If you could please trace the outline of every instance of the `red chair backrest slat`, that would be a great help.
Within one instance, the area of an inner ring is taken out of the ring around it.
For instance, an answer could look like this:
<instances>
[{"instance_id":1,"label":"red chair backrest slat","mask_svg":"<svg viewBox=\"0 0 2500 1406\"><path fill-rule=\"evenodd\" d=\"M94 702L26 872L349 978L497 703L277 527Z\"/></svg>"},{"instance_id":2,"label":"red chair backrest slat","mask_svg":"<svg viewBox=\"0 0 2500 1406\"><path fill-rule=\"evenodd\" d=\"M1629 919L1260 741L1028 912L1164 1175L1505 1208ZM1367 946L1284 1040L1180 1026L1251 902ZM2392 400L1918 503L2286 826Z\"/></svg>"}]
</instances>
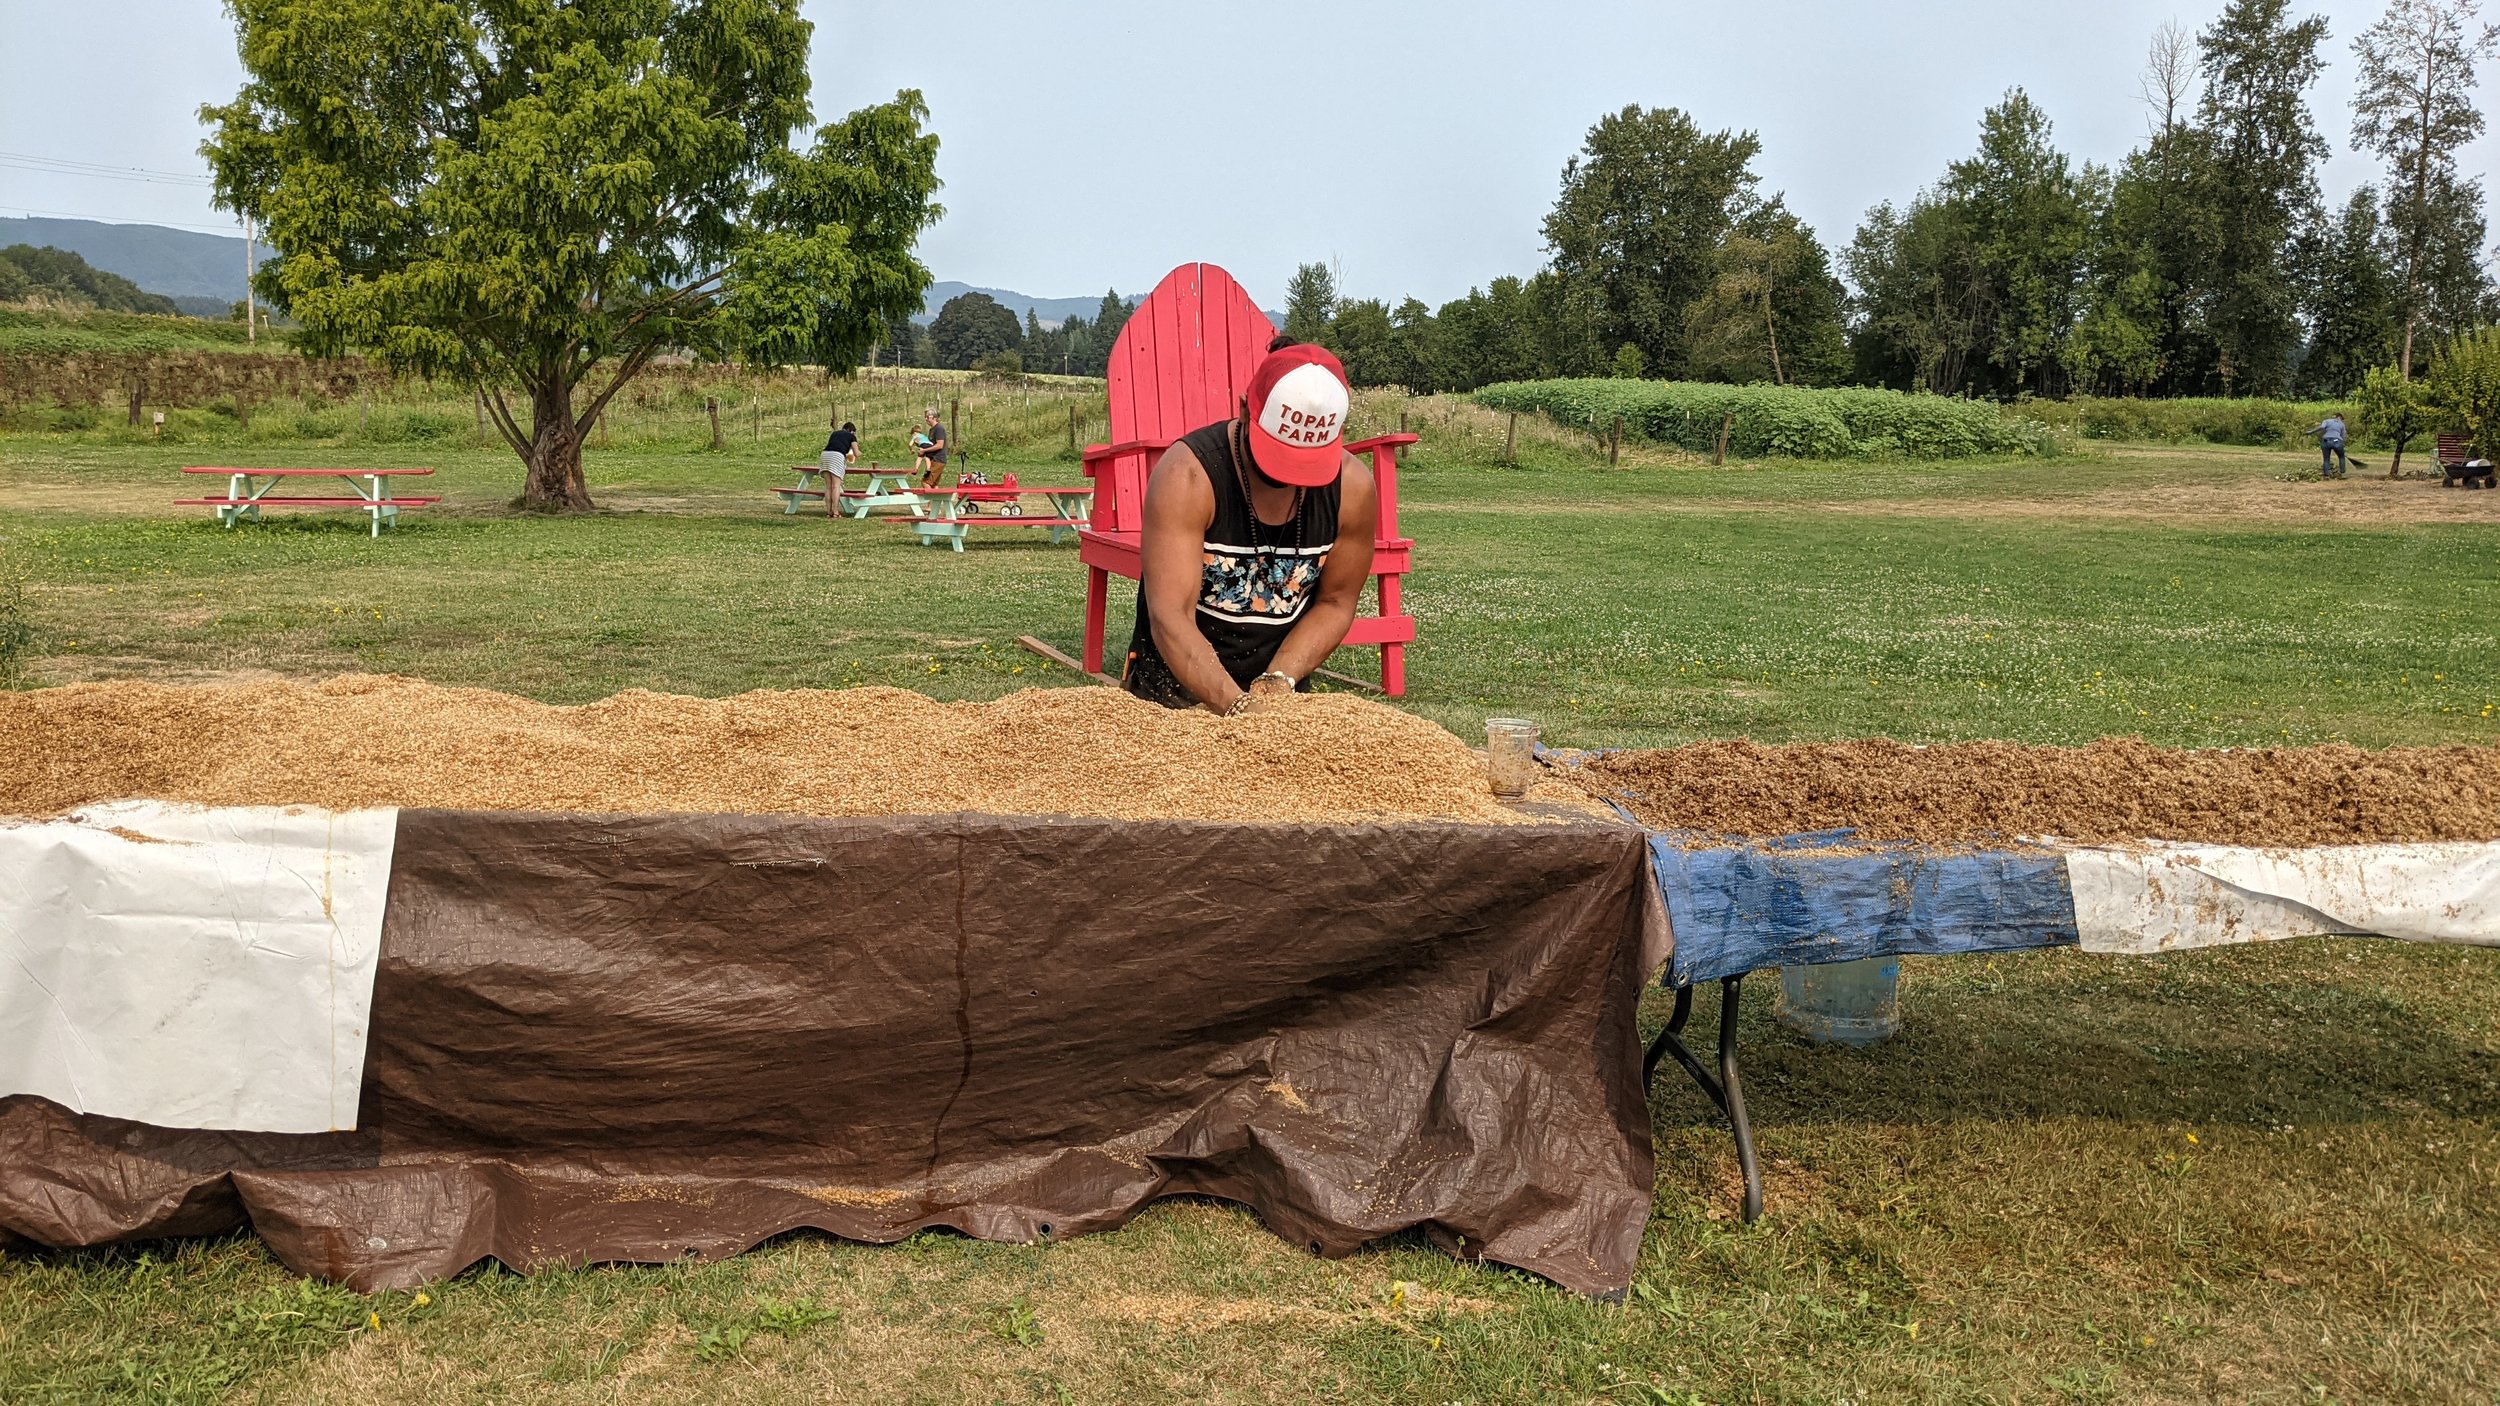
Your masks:
<instances>
[{"instance_id":1,"label":"red chair backrest slat","mask_svg":"<svg viewBox=\"0 0 2500 1406\"><path fill-rule=\"evenodd\" d=\"M1210 263L1189 263L1172 270L1132 312L1112 352L1107 369L1110 442L1174 441L1193 430L1230 417L1276 329L1227 271ZM1143 490L1152 455L1124 455L1112 463L1107 484L1098 477L1094 523L1108 531L1140 531Z\"/></svg>"}]
</instances>

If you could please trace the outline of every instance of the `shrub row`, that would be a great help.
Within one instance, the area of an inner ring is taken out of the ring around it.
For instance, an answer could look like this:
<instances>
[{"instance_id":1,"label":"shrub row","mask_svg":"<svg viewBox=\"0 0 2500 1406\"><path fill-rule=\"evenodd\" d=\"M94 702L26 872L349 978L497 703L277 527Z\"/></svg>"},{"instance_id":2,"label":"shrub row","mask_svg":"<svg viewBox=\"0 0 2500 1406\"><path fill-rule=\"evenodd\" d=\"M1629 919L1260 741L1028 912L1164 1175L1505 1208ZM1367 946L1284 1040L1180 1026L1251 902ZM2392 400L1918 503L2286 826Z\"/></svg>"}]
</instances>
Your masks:
<instances>
[{"instance_id":1,"label":"shrub row","mask_svg":"<svg viewBox=\"0 0 2500 1406\"><path fill-rule=\"evenodd\" d=\"M1712 452L1725 422L1730 454L1815 459L1898 456L1925 458L2038 455L2053 452L2056 441L2050 426L2036 419L2008 416L1989 403L1876 389L1746 386L1619 379L1566 379L1495 384L1475 392L1476 401L1495 410L1542 413L1561 423L1584 426L1601 435L1610 432L1615 415L1622 415L1627 432L1699 452Z\"/></svg>"},{"instance_id":2,"label":"shrub row","mask_svg":"<svg viewBox=\"0 0 2500 1406\"><path fill-rule=\"evenodd\" d=\"M2087 397L2057 401L2023 401L2007 412L2089 439L2277 447L2298 447L2308 444L2306 433L2330 414L2340 414L2359 431L2352 406L2348 402L2204 398L2155 399Z\"/></svg>"},{"instance_id":3,"label":"shrub row","mask_svg":"<svg viewBox=\"0 0 2500 1406\"><path fill-rule=\"evenodd\" d=\"M275 397L321 394L339 398L354 396L361 387L384 388L390 383L382 374L357 360L317 361L294 355L229 351L153 352L122 347L108 351L32 352L0 345L0 416L31 406L112 406L125 404L135 387L148 408L198 405L242 395L258 402Z\"/></svg>"},{"instance_id":4,"label":"shrub row","mask_svg":"<svg viewBox=\"0 0 2500 1406\"><path fill-rule=\"evenodd\" d=\"M249 337L243 326L195 318L20 306L0 308L0 351L52 354L83 352L166 352L246 349ZM264 334L263 345L274 348L274 334Z\"/></svg>"}]
</instances>

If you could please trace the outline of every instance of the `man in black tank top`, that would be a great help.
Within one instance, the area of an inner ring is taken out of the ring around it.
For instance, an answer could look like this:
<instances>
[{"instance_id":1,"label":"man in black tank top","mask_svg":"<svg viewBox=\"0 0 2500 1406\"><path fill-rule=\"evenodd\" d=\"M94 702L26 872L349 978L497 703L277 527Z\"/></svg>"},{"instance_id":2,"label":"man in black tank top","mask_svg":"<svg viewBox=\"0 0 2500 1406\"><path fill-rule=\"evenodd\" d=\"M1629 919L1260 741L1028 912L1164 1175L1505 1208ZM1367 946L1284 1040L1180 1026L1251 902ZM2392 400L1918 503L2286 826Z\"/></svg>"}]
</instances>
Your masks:
<instances>
[{"instance_id":1,"label":"man in black tank top","mask_svg":"<svg viewBox=\"0 0 2500 1406\"><path fill-rule=\"evenodd\" d=\"M1200 428L1173 445L1154 466L1145 495L1138 617L1123 679L1131 693L1178 709L1198 705L1228 716L1256 707L1260 699L1299 690L1346 635L1370 570L1377 522L1376 489L1368 466L1343 451L1342 439L1350 398L1342 366L1327 350L1279 337L1271 346L1230 420Z\"/></svg>"}]
</instances>

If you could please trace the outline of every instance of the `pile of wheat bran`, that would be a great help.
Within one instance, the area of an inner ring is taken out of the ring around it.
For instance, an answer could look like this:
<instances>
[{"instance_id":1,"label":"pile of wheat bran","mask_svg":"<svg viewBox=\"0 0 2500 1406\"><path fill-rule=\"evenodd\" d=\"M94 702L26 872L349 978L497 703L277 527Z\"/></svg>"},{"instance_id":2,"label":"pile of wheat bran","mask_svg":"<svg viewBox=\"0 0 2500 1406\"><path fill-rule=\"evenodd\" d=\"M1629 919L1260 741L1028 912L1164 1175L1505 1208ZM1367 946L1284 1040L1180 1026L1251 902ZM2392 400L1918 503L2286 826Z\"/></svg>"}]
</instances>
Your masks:
<instances>
[{"instance_id":1,"label":"pile of wheat bran","mask_svg":"<svg viewBox=\"0 0 2500 1406\"><path fill-rule=\"evenodd\" d=\"M447 688L395 676L349 675L318 682L275 681L189 687L115 681L0 694L0 815L47 816L104 800L139 798L218 805L392 806L587 812L742 812L847 816L968 812L1310 823L1416 820L1517 823L1529 818L1491 797L1481 757L1434 724L1378 703L1343 695L1301 697L1239 719L1160 708L1107 688L1034 689L988 703L947 703L895 688L765 691L717 700L631 691L582 707L556 707L489 690Z\"/></svg>"}]
</instances>

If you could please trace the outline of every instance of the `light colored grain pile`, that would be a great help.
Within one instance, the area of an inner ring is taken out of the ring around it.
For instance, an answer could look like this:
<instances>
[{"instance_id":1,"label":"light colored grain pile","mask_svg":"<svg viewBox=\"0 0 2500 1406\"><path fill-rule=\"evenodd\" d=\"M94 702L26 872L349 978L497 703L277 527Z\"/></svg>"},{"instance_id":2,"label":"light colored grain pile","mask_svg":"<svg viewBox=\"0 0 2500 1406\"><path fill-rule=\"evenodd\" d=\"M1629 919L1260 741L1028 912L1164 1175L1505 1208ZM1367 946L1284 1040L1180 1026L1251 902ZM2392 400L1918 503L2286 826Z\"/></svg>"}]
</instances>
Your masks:
<instances>
[{"instance_id":1,"label":"light colored grain pile","mask_svg":"<svg viewBox=\"0 0 2500 1406\"><path fill-rule=\"evenodd\" d=\"M1989 741L1918 747L1881 739L1769 746L1738 740L1609 754L1574 773L1590 793L1616 800L1648 826L1734 836L1779 835L1848 828L1864 839L1955 847L2021 837L2058 837L2082 843L2156 839L2263 846L2500 839L2500 748L2469 746L2363 749L2341 744L2288 748L2205 750L2162 748L2134 739L2107 739L2071 749Z\"/></svg>"},{"instance_id":2,"label":"light colored grain pile","mask_svg":"<svg viewBox=\"0 0 2500 1406\"><path fill-rule=\"evenodd\" d=\"M1517 823L1527 818L1490 797L1481 758L1433 723L1347 695L1302 697L1238 720L1160 708L1107 688L1029 690L991 703L942 703L899 688L758 692L720 700L632 691L583 707L556 707L493 691L445 688L395 676L347 675L316 683L281 681L185 687L119 681L0 694L0 814L43 817L103 800L141 798L209 804L430 807L595 812L753 812L844 816L959 812L1329 823L1390 819Z\"/></svg>"}]
</instances>

